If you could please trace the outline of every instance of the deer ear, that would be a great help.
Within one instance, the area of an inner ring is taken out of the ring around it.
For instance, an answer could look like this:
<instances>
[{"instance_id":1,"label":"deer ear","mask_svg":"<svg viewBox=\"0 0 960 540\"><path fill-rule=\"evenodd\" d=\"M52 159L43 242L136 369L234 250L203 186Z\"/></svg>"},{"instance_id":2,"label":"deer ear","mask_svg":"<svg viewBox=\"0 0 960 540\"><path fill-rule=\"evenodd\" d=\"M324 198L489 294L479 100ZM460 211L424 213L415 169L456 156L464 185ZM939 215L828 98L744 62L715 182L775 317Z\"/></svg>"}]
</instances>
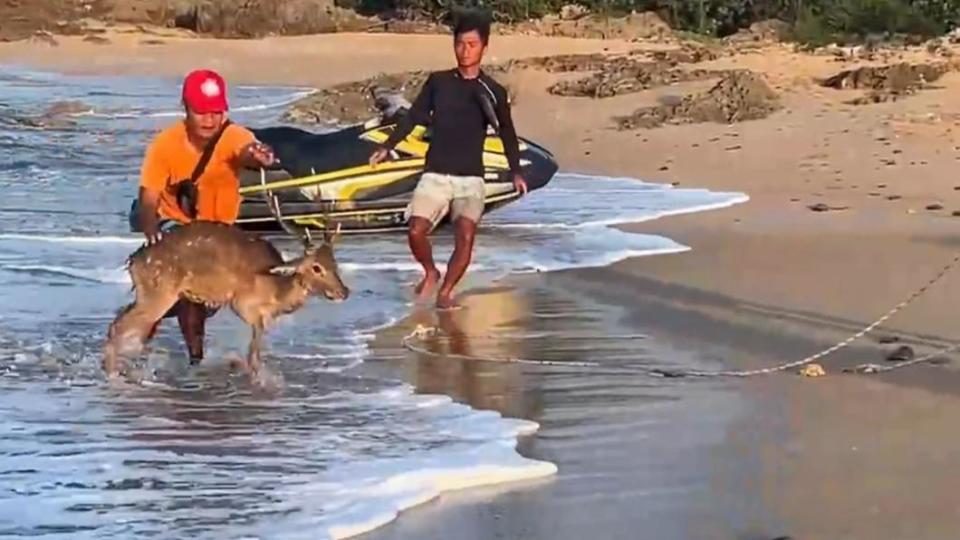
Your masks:
<instances>
[{"instance_id":1,"label":"deer ear","mask_svg":"<svg viewBox=\"0 0 960 540\"><path fill-rule=\"evenodd\" d=\"M288 276L295 274L297 267L293 265L287 264L272 267L269 271L270 273L275 275Z\"/></svg>"}]
</instances>

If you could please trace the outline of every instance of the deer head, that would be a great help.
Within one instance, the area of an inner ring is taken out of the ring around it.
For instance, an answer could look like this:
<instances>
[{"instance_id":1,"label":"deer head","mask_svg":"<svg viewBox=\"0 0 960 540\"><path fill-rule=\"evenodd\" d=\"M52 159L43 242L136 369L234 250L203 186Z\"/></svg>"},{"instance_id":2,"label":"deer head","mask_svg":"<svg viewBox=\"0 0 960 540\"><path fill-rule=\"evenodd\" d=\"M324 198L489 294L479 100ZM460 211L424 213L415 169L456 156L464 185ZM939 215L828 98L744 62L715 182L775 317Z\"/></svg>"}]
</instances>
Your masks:
<instances>
[{"instance_id":1,"label":"deer head","mask_svg":"<svg viewBox=\"0 0 960 540\"><path fill-rule=\"evenodd\" d=\"M335 236L327 235L325 241L318 246L314 246L308 239L304 244L304 255L284 264L273 267L270 272L277 275L292 276L297 280L298 284L312 294L325 297L329 300L336 301L346 300L349 296L349 290L340 277L333 249Z\"/></svg>"},{"instance_id":2,"label":"deer head","mask_svg":"<svg viewBox=\"0 0 960 540\"><path fill-rule=\"evenodd\" d=\"M334 253L334 245L340 234L340 224L333 233L328 229L324 230L323 241L320 245L314 245L309 229L291 224L283 219L277 198L269 189L265 193L270 211L283 229L289 234L301 240L304 251L303 255L282 265L275 266L270 270L271 274L295 277L300 285L312 294L321 295L332 301L342 301L348 298L349 290L340 277ZM265 184L265 174L261 168L261 182ZM330 223L325 218L324 223Z\"/></svg>"}]
</instances>

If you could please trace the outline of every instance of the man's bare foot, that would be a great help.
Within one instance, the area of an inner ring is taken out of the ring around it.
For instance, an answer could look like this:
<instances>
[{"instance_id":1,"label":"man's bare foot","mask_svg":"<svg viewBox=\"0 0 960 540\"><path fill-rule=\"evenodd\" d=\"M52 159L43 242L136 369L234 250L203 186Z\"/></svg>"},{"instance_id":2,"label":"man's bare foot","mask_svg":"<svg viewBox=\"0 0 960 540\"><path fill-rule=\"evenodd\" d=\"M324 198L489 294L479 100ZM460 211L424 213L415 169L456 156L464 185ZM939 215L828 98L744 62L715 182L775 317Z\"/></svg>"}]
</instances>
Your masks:
<instances>
[{"instance_id":1,"label":"man's bare foot","mask_svg":"<svg viewBox=\"0 0 960 540\"><path fill-rule=\"evenodd\" d=\"M439 283L441 275L438 270L435 269L425 274L425 275L415 288L414 291L418 298L421 300L425 299L432 295L433 291Z\"/></svg>"},{"instance_id":2,"label":"man's bare foot","mask_svg":"<svg viewBox=\"0 0 960 540\"><path fill-rule=\"evenodd\" d=\"M459 303L458 304L451 293L440 293L437 298L436 305L437 309L442 310L451 310L458 309L461 307Z\"/></svg>"}]
</instances>

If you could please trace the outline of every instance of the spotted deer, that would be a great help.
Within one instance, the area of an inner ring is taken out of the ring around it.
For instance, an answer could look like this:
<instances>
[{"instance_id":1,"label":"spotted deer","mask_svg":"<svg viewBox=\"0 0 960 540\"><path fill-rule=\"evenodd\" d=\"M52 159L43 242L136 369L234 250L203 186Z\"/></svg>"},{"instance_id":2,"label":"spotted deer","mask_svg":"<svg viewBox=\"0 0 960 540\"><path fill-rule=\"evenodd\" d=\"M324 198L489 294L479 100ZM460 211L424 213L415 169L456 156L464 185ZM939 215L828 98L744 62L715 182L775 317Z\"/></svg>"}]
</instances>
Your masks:
<instances>
[{"instance_id":1,"label":"spotted deer","mask_svg":"<svg viewBox=\"0 0 960 540\"><path fill-rule=\"evenodd\" d=\"M121 355L137 354L151 337L158 322L180 298L214 307L228 306L252 328L246 365L254 375L261 367L260 345L265 330L278 316L298 311L311 296L321 296L335 302L348 299L349 290L340 277L334 253L334 244L339 233L325 232L321 245L314 245L308 231L286 223L280 214L276 197L268 193L268 203L274 216L288 233L300 237L303 244L303 255L287 262L271 243L255 234L226 224L206 221L195 221L169 232L157 243L140 247L126 261L135 294L135 301L122 308L109 327L103 353L103 368L109 376L119 372Z\"/></svg>"}]
</instances>

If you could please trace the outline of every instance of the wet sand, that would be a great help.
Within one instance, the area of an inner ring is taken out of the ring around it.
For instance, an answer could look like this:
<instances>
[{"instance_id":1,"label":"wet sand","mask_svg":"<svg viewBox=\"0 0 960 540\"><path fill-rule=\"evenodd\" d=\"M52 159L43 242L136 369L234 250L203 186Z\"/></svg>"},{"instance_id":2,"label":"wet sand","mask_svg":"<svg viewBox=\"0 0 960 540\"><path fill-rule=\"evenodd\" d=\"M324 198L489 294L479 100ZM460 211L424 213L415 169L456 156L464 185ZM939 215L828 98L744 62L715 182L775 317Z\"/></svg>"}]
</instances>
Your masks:
<instances>
[{"instance_id":1,"label":"wet sand","mask_svg":"<svg viewBox=\"0 0 960 540\"><path fill-rule=\"evenodd\" d=\"M453 529L462 538L682 538L770 540L780 537L866 539L887 538L942 539L955 535L960 501L954 490L953 459L960 447L952 422L960 403L956 390L945 390L944 367L921 367L882 377L838 373L840 366L877 361L884 348L867 339L825 361L827 378L807 379L790 372L750 379L665 379L646 376L623 364L709 369L765 366L806 356L845 337L853 322L784 309L772 314L732 298L638 276L624 280L624 269L637 260L611 268L568 271L506 280L500 289L470 293L465 311L440 316L425 310L377 338L371 369L400 374L423 393L443 392L474 406L537 421L542 429L519 446L522 454L555 462L560 470L555 478L534 483L450 493L400 516L393 524L362 537L371 539L448 538ZM448 337L417 342L433 354L414 353L398 345L417 324L440 327ZM564 362L599 362L603 367L538 366L444 357L447 352L490 359L526 358Z\"/></svg>"}]
</instances>

